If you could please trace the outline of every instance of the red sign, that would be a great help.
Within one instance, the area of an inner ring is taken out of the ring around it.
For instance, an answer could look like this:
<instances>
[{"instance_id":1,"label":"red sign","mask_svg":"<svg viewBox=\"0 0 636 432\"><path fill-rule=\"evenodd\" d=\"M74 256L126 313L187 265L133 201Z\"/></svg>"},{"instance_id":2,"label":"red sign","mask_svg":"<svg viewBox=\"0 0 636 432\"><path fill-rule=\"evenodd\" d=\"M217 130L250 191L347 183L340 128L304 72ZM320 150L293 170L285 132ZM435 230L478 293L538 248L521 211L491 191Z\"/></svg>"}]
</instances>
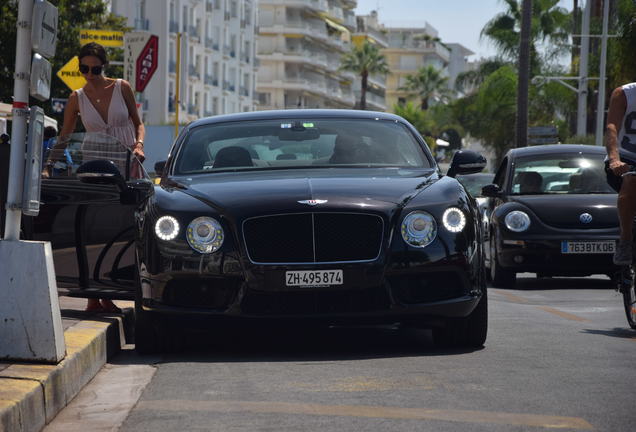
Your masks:
<instances>
[{"instance_id":1,"label":"red sign","mask_svg":"<svg viewBox=\"0 0 636 432\"><path fill-rule=\"evenodd\" d=\"M141 51L136 63L136 72L135 91L140 92L144 91L148 83L156 70L158 66L158 37L155 35L151 35L147 43Z\"/></svg>"}]
</instances>

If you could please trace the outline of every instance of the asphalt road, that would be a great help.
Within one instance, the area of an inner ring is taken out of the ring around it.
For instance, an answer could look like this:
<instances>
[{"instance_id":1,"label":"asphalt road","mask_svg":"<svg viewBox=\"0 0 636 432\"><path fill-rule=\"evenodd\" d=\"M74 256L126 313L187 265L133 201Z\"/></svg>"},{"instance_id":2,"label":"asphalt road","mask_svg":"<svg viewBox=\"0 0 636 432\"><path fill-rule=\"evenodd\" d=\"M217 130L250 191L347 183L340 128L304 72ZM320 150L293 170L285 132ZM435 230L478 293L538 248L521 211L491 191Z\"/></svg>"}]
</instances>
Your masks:
<instances>
[{"instance_id":1,"label":"asphalt road","mask_svg":"<svg viewBox=\"0 0 636 432\"><path fill-rule=\"evenodd\" d=\"M403 331L388 327L307 331L302 329L286 332L263 329L225 334L190 335L184 352L145 358L128 351L116 357L46 430L87 430L153 431L198 430L223 431L333 431L365 430L382 431L530 431L555 429L566 430L633 431L636 420L636 331L629 329L623 313L621 299L606 279L538 279L521 277L515 290L489 289L490 323L486 348L475 351L442 351L433 346L429 331Z\"/></svg>"}]
</instances>

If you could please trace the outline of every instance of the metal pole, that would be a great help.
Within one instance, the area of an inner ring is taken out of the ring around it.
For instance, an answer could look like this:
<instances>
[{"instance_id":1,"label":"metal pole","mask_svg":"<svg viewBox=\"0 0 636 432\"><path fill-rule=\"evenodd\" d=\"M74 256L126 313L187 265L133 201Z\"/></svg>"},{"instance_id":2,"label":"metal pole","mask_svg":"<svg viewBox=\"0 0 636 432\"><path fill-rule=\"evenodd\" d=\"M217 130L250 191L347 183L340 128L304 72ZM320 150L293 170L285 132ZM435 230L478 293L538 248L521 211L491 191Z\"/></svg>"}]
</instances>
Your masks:
<instances>
[{"instance_id":1,"label":"metal pole","mask_svg":"<svg viewBox=\"0 0 636 432\"><path fill-rule=\"evenodd\" d=\"M577 130L576 134L579 136L585 136L587 131L587 105L588 85L587 87L588 73L589 42L591 7L592 0L586 0L583 16L583 20L581 34L581 44L579 70L578 101Z\"/></svg>"},{"instance_id":2,"label":"metal pole","mask_svg":"<svg viewBox=\"0 0 636 432\"><path fill-rule=\"evenodd\" d=\"M603 127L604 123L605 103L606 73L607 48L608 21L609 19L609 0L604 0L603 11L603 20L602 31L601 48L600 71L599 80L598 99L596 125L596 137L595 144L598 146L602 146L604 133Z\"/></svg>"},{"instance_id":3,"label":"metal pole","mask_svg":"<svg viewBox=\"0 0 636 432\"><path fill-rule=\"evenodd\" d=\"M33 6L33 0L20 0L18 8L15 69L14 82L14 94L12 114L11 144L8 187L6 209L5 240L19 240L20 236L21 212L24 172L29 91L29 80L31 61L31 26Z\"/></svg>"},{"instance_id":4,"label":"metal pole","mask_svg":"<svg viewBox=\"0 0 636 432\"><path fill-rule=\"evenodd\" d=\"M180 79L181 57L181 32L177 32L176 57L176 78L175 101L175 139L178 135L179 131L179 119L180 97Z\"/></svg>"},{"instance_id":5,"label":"metal pole","mask_svg":"<svg viewBox=\"0 0 636 432\"><path fill-rule=\"evenodd\" d=\"M516 125L516 147L524 147L528 145L528 95L530 68L530 35L532 15L532 0L523 0L522 11L522 19L520 35L518 70L517 102Z\"/></svg>"}]
</instances>

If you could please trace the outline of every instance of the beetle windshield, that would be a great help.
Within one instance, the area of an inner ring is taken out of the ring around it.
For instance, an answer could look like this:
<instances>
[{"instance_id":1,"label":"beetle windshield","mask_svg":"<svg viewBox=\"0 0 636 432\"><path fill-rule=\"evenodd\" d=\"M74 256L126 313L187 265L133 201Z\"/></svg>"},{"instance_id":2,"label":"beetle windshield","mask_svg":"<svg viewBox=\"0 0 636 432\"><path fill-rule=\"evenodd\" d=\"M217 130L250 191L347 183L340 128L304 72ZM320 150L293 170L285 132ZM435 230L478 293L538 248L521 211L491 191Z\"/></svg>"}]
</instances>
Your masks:
<instances>
[{"instance_id":1,"label":"beetle windshield","mask_svg":"<svg viewBox=\"0 0 636 432\"><path fill-rule=\"evenodd\" d=\"M289 119L242 121L203 125L193 129L179 151L175 165L175 174L188 174L228 170L281 169L311 167L384 167L431 168L431 163L421 145L404 125L393 121L362 119Z\"/></svg>"},{"instance_id":2,"label":"beetle windshield","mask_svg":"<svg viewBox=\"0 0 636 432\"><path fill-rule=\"evenodd\" d=\"M540 194L589 194L594 193L607 194L616 193L607 183L603 163L604 156L600 154L589 154L573 153L558 156L551 154L516 159L514 167L511 192L517 195Z\"/></svg>"}]
</instances>

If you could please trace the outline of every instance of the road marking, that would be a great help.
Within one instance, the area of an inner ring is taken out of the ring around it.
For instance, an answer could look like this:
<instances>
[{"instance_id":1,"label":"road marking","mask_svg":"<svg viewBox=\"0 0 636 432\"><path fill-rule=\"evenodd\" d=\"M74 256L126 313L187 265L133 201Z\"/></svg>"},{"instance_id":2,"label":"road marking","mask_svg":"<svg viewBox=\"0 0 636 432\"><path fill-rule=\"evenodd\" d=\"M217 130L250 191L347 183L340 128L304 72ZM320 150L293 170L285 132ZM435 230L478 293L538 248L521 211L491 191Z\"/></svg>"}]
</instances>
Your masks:
<instances>
[{"instance_id":1,"label":"road marking","mask_svg":"<svg viewBox=\"0 0 636 432\"><path fill-rule=\"evenodd\" d=\"M496 290L491 290L495 293L503 296L507 298L511 302L524 304L528 303L528 300L522 297L518 296L517 296L506 291Z\"/></svg>"},{"instance_id":2,"label":"road marking","mask_svg":"<svg viewBox=\"0 0 636 432\"><path fill-rule=\"evenodd\" d=\"M211 401L189 400L152 400L138 402L137 409L158 411L175 411L179 412L196 411L202 411L226 413L260 413L297 414L321 416L335 416L421 420L435 420L466 423L476 423L539 427L555 429L575 429L592 430L593 426L582 418L557 416L462 410L453 410L351 405L330 405L303 403L294 403L267 401Z\"/></svg>"},{"instance_id":3,"label":"road marking","mask_svg":"<svg viewBox=\"0 0 636 432\"><path fill-rule=\"evenodd\" d=\"M547 312L570 320L582 322L591 322L590 320L580 317L576 315L565 312L562 311L551 307L545 306L538 306L538 308Z\"/></svg>"}]
</instances>

